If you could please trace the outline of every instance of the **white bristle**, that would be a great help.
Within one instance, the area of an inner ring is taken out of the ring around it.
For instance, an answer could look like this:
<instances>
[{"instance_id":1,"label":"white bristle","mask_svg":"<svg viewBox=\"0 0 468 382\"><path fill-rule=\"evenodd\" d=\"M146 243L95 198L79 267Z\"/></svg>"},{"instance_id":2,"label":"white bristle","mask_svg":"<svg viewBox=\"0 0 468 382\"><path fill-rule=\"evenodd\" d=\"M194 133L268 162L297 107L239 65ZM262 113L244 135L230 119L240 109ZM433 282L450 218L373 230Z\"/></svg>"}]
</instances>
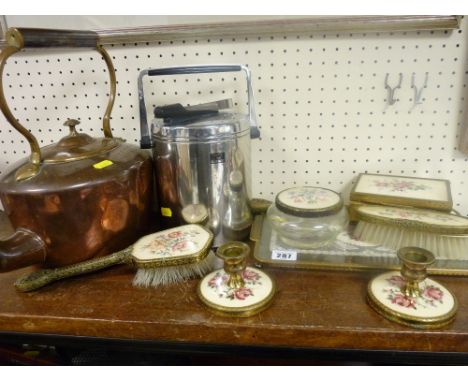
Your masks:
<instances>
[{"instance_id":1,"label":"white bristle","mask_svg":"<svg viewBox=\"0 0 468 382\"><path fill-rule=\"evenodd\" d=\"M216 257L212 251L202 260L196 263L176 266L149 268L142 268L138 269L133 281L133 285L141 287L157 287L161 285L167 285L185 281L197 277L201 277L213 270Z\"/></svg>"},{"instance_id":2,"label":"white bristle","mask_svg":"<svg viewBox=\"0 0 468 382\"><path fill-rule=\"evenodd\" d=\"M459 260L468 258L468 235L453 236L439 235L428 232L410 230L393 226L359 221L354 231L353 235L356 239L367 242L381 245L385 247L397 250L403 247L410 246L415 246L423 248L433 252L437 259L444 259Z\"/></svg>"}]
</instances>

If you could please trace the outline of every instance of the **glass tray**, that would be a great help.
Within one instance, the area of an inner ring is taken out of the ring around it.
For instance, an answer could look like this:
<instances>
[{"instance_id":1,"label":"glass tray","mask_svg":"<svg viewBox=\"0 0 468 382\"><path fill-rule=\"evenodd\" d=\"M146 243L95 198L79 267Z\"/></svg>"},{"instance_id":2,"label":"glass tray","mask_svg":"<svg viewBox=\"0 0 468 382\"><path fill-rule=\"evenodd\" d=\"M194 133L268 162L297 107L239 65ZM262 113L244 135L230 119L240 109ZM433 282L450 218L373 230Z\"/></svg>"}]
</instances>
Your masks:
<instances>
[{"instance_id":1,"label":"glass tray","mask_svg":"<svg viewBox=\"0 0 468 382\"><path fill-rule=\"evenodd\" d=\"M257 215L252 226L250 238L254 243L253 257L257 265L269 265L281 267L312 269L345 270L350 271L379 270L399 270L401 266L397 257L396 251L379 245L353 240L349 235L353 228L351 225L348 232L344 232L339 235L334 243L319 249L308 250L289 248L280 242L276 236L276 232L271 229L271 225L265 220L263 215ZM439 256L436 261L427 271L430 275L468 276L468 252L466 258L457 260L444 258Z\"/></svg>"}]
</instances>

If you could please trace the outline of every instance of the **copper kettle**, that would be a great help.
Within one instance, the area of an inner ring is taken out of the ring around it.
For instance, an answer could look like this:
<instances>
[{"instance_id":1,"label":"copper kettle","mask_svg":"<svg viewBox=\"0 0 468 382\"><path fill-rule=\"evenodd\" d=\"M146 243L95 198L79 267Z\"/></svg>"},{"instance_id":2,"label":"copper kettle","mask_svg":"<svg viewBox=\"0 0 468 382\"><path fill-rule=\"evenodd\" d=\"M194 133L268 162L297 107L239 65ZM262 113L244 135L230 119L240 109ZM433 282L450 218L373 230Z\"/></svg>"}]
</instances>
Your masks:
<instances>
[{"instance_id":1,"label":"copper kettle","mask_svg":"<svg viewBox=\"0 0 468 382\"><path fill-rule=\"evenodd\" d=\"M98 37L95 32L18 28L10 28L6 35L6 45L0 53L0 108L9 123L26 138L31 148L31 156L9 170L0 181L0 197L6 213L16 231L12 236L0 242L0 272L40 263L46 267L58 267L78 262L119 250L131 244L147 230L151 200L151 163L150 154L113 136L110 127L110 114L113 106L116 90L115 71L108 53L98 44ZM104 137L94 138L76 130L77 120L69 119L65 123L69 128L69 134L56 143L40 148L36 139L12 114L5 99L2 80L4 67L8 57L24 48L30 47L76 47L95 48L105 60L110 76L110 98L103 120Z\"/></svg>"}]
</instances>

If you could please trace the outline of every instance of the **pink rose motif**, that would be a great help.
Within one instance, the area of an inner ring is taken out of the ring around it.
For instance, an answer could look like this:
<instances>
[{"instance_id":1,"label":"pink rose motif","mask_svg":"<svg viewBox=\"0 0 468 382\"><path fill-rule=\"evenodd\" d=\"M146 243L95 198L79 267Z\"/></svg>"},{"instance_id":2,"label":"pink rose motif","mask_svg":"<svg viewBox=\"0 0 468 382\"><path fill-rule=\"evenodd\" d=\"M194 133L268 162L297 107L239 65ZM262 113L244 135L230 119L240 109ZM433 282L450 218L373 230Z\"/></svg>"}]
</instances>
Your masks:
<instances>
[{"instance_id":1,"label":"pink rose motif","mask_svg":"<svg viewBox=\"0 0 468 382\"><path fill-rule=\"evenodd\" d=\"M402 276L396 275L394 275L390 278L386 280L391 284L396 286L400 288L404 286L406 284L405 280Z\"/></svg>"},{"instance_id":2,"label":"pink rose motif","mask_svg":"<svg viewBox=\"0 0 468 382\"><path fill-rule=\"evenodd\" d=\"M429 287L426 287L423 293L426 296L435 300L442 300L443 296L443 292L438 288L431 286L427 286Z\"/></svg>"},{"instance_id":3,"label":"pink rose motif","mask_svg":"<svg viewBox=\"0 0 468 382\"><path fill-rule=\"evenodd\" d=\"M187 248L187 241L181 241L172 246L172 250L175 251L181 251Z\"/></svg>"},{"instance_id":4,"label":"pink rose motif","mask_svg":"<svg viewBox=\"0 0 468 382\"><path fill-rule=\"evenodd\" d=\"M399 305L403 307L412 308L416 308L415 304L415 300L402 294L396 294L391 300L393 304L395 304Z\"/></svg>"},{"instance_id":5,"label":"pink rose motif","mask_svg":"<svg viewBox=\"0 0 468 382\"><path fill-rule=\"evenodd\" d=\"M211 279L209 280L208 285L209 287L214 288L218 287L220 285L224 282L227 281L228 277L226 274L222 275L223 276L216 275Z\"/></svg>"},{"instance_id":6,"label":"pink rose motif","mask_svg":"<svg viewBox=\"0 0 468 382\"><path fill-rule=\"evenodd\" d=\"M153 240L144 247L145 248L147 248L153 251L157 251L162 249L165 247L165 243L163 241L156 239L154 240Z\"/></svg>"},{"instance_id":7,"label":"pink rose motif","mask_svg":"<svg viewBox=\"0 0 468 382\"><path fill-rule=\"evenodd\" d=\"M398 191L402 191L402 190L411 188L411 183L403 181L399 182L396 182L395 186Z\"/></svg>"},{"instance_id":8,"label":"pink rose motif","mask_svg":"<svg viewBox=\"0 0 468 382\"><path fill-rule=\"evenodd\" d=\"M260 278L258 273L255 272L251 270L247 269L245 269L242 274L243 279L246 280L257 280Z\"/></svg>"},{"instance_id":9,"label":"pink rose motif","mask_svg":"<svg viewBox=\"0 0 468 382\"><path fill-rule=\"evenodd\" d=\"M243 288L236 289L234 292L234 297L239 300L245 300L247 297L252 296L253 296L253 294L252 290L248 288L242 287Z\"/></svg>"},{"instance_id":10,"label":"pink rose motif","mask_svg":"<svg viewBox=\"0 0 468 382\"><path fill-rule=\"evenodd\" d=\"M174 239L172 238L177 238L181 236L182 236L182 232L180 231L175 231L168 234L168 236L169 238Z\"/></svg>"}]
</instances>

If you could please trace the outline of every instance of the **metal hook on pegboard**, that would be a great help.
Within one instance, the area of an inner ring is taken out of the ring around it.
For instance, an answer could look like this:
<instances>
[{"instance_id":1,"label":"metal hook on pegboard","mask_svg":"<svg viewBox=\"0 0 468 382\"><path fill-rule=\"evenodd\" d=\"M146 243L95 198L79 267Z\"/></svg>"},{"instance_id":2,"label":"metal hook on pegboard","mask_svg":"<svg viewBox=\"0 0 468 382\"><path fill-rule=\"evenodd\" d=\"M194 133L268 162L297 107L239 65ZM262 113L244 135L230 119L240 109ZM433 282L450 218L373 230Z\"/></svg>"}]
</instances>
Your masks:
<instances>
[{"instance_id":1,"label":"metal hook on pegboard","mask_svg":"<svg viewBox=\"0 0 468 382\"><path fill-rule=\"evenodd\" d=\"M402 83L403 75L402 73L399 73L399 80L398 85L394 86L396 87L391 87L388 83L389 73L387 73L385 79L385 88L387 89L388 93L387 101L388 105L392 105L399 100L395 98L395 92L396 90L401 88Z\"/></svg>"},{"instance_id":2,"label":"metal hook on pegboard","mask_svg":"<svg viewBox=\"0 0 468 382\"><path fill-rule=\"evenodd\" d=\"M422 104L421 97L422 99L422 93L425 88L427 88L428 80L428 72L425 73L425 78L423 86L419 89L418 88L415 83L415 77L416 75L413 71L412 75L411 86L414 90L414 102L413 106L411 110L415 108L417 105Z\"/></svg>"}]
</instances>

